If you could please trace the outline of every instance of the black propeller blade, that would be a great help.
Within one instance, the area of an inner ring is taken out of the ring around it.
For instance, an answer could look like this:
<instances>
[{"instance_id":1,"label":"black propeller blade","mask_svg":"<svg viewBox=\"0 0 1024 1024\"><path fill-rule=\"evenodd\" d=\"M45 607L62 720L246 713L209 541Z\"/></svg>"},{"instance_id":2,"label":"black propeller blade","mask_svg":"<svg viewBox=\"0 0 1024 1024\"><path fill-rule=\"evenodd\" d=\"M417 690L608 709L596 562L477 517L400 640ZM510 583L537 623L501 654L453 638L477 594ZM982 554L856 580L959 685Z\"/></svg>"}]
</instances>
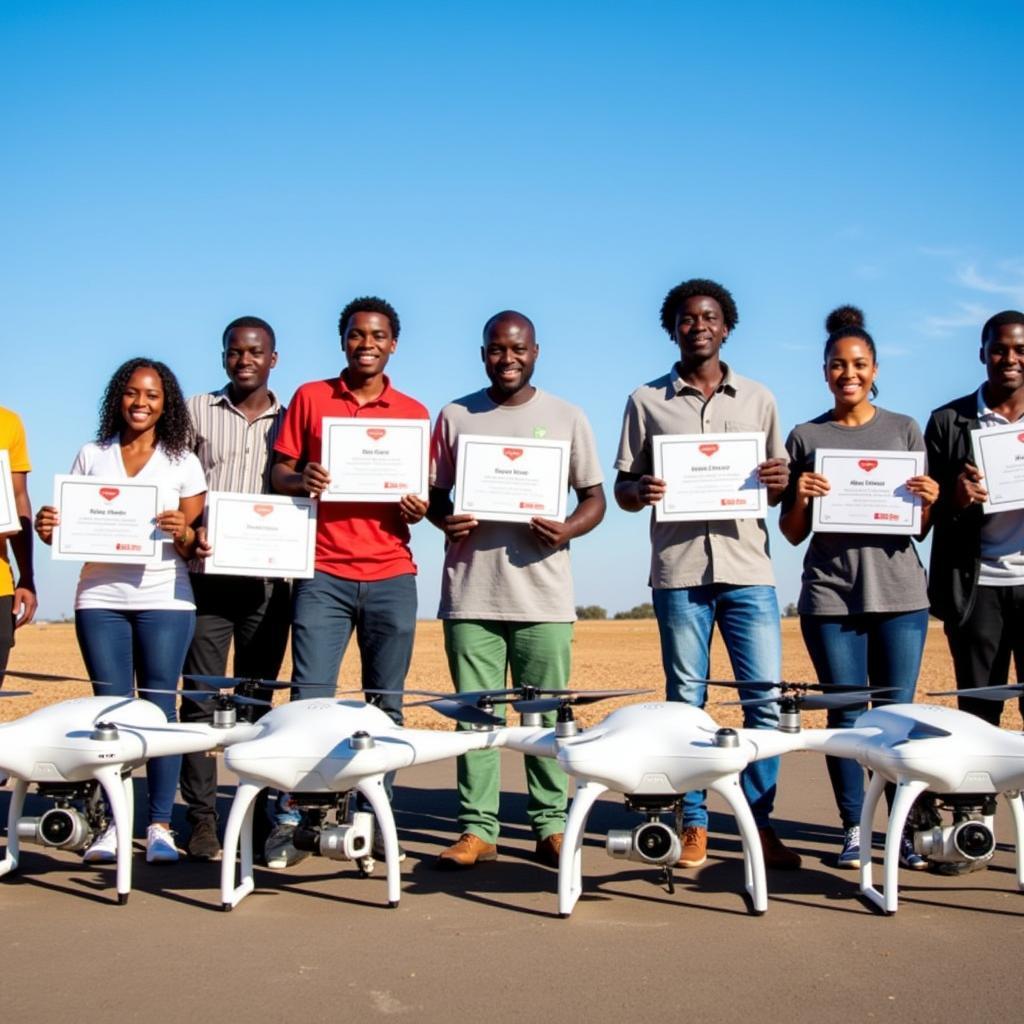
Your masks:
<instances>
[{"instance_id":1,"label":"black propeller blade","mask_svg":"<svg viewBox=\"0 0 1024 1024\"><path fill-rule=\"evenodd\" d=\"M556 695L514 701L513 706L520 714L542 713L573 705L585 705L609 699L633 696L652 692L649 690L622 689L624 690L600 690L590 691L566 690L546 691Z\"/></svg>"},{"instance_id":2,"label":"black propeller blade","mask_svg":"<svg viewBox=\"0 0 1024 1024\"><path fill-rule=\"evenodd\" d=\"M1003 701L1024 695L1024 684L1007 684L961 690L928 692L926 695L930 697L945 697L949 696L977 698L996 701Z\"/></svg>"},{"instance_id":3,"label":"black propeller blade","mask_svg":"<svg viewBox=\"0 0 1024 1024\"><path fill-rule=\"evenodd\" d=\"M504 725L504 720L474 705L444 697L435 700L418 702L417 706L421 705L428 706L443 715L461 723L473 725L496 726Z\"/></svg>"},{"instance_id":4,"label":"black propeller blade","mask_svg":"<svg viewBox=\"0 0 1024 1024\"><path fill-rule=\"evenodd\" d=\"M833 709L864 704L880 695L878 690L861 689L859 690L850 690L840 693L822 693L805 695L786 695L744 699L735 701L723 702L723 706L762 706L770 704L785 703L789 701L796 703L801 709L812 710Z\"/></svg>"},{"instance_id":5,"label":"black propeller blade","mask_svg":"<svg viewBox=\"0 0 1024 1024\"><path fill-rule=\"evenodd\" d=\"M75 677L56 674L25 671L7 669L4 673L0 673L0 682L8 675L23 679L34 681L51 682L92 682L87 678Z\"/></svg>"},{"instance_id":6,"label":"black propeller blade","mask_svg":"<svg viewBox=\"0 0 1024 1024\"><path fill-rule=\"evenodd\" d=\"M215 690L220 689L233 689L240 685L256 686L271 689L290 689L293 683L274 680L206 675L187 674L182 677L202 687Z\"/></svg>"},{"instance_id":7,"label":"black propeller blade","mask_svg":"<svg viewBox=\"0 0 1024 1024\"><path fill-rule=\"evenodd\" d=\"M0 698L7 697L17 697L32 696L32 691L8 691L0 689Z\"/></svg>"}]
</instances>

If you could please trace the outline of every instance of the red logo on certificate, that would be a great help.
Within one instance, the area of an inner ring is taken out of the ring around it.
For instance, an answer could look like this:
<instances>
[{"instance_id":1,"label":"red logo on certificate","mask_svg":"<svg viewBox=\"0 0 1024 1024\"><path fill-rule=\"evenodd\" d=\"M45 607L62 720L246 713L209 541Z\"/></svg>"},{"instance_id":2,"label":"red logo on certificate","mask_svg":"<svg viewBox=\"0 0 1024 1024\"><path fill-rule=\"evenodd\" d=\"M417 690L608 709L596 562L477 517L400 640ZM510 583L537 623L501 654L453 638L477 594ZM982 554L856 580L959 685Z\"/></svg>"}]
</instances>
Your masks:
<instances>
[{"instance_id":1,"label":"red logo on certificate","mask_svg":"<svg viewBox=\"0 0 1024 1024\"><path fill-rule=\"evenodd\" d=\"M269 504L255 504L253 507L254 512L261 517L265 517L269 515L273 512L273 505Z\"/></svg>"},{"instance_id":2,"label":"red logo on certificate","mask_svg":"<svg viewBox=\"0 0 1024 1024\"><path fill-rule=\"evenodd\" d=\"M709 458L717 452L720 446L714 443L706 443L698 445L698 450L707 457Z\"/></svg>"},{"instance_id":3,"label":"red logo on certificate","mask_svg":"<svg viewBox=\"0 0 1024 1024\"><path fill-rule=\"evenodd\" d=\"M502 449L503 453L510 461L514 461L519 458L524 454L524 448L516 448L506 447Z\"/></svg>"},{"instance_id":4,"label":"red logo on certificate","mask_svg":"<svg viewBox=\"0 0 1024 1024\"><path fill-rule=\"evenodd\" d=\"M1022 433L1017 435L1017 440L1020 442L1024 443L1024 433Z\"/></svg>"},{"instance_id":5,"label":"red logo on certificate","mask_svg":"<svg viewBox=\"0 0 1024 1024\"><path fill-rule=\"evenodd\" d=\"M372 440L377 441L384 437L387 431L383 428L369 428L366 432L367 434Z\"/></svg>"},{"instance_id":6,"label":"red logo on certificate","mask_svg":"<svg viewBox=\"0 0 1024 1024\"><path fill-rule=\"evenodd\" d=\"M859 467L866 472L870 472L878 466L878 459L860 459L858 462Z\"/></svg>"},{"instance_id":7,"label":"red logo on certificate","mask_svg":"<svg viewBox=\"0 0 1024 1024\"><path fill-rule=\"evenodd\" d=\"M105 501L110 502L120 494L119 488L113 487L101 487L99 490L100 495Z\"/></svg>"}]
</instances>

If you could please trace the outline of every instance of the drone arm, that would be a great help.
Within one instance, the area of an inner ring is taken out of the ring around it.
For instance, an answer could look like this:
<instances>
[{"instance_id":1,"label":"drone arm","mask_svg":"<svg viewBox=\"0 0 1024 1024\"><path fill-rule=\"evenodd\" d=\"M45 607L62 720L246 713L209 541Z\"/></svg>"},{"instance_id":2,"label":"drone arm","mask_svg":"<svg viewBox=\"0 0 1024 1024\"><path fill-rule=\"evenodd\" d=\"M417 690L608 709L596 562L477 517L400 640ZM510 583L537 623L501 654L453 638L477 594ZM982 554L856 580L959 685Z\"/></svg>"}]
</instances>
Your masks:
<instances>
[{"instance_id":1,"label":"drone arm","mask_svg":"<svg viewBox=\"0 0 1024 1024\"><path fill-rule=\"evenodd\" d=\"M803 737L802 749L860 761L865 743L881 734L879 728L853 728L804 729L799 735Z\"/></svg>"},{"instance_id":2,"label":"drone arm","mask_svg":"<svg viewBox=\"0 0 1024 1024\"><path fill-rule=\"evenodd\" d=\"M410 729L405 729L400 732L400 737L408 746L411 752L411 759L394 767L404 767L408 764L426 763L454 757L470 751L499 745L499 732L490 730L469 730L441 731Z\"/></svg>"},{"instance_id":3,"label":"drone arm","mask_svg":"<svg viewBox=\"0 0 1024 1024\"><path fill-rule=\"evenodd\" d=\"M791 733L784 733L775 729L764 729L745 728L736 730L753 751L749 759L751 762L777 756L794 751L808 749L805 732Z\"/></svg>"},{"instance_id":4,"label":"drone arm","mask_svg":"<svg viewBox=\"0 0 1024 1024\"><path fill-rule=\"evenodd\" d=\"M528 755L555 758L558 752L558 742L556 738L554 729L525 726L503 728L497 733L498 744Z\"/></svg>"}]
</instances>

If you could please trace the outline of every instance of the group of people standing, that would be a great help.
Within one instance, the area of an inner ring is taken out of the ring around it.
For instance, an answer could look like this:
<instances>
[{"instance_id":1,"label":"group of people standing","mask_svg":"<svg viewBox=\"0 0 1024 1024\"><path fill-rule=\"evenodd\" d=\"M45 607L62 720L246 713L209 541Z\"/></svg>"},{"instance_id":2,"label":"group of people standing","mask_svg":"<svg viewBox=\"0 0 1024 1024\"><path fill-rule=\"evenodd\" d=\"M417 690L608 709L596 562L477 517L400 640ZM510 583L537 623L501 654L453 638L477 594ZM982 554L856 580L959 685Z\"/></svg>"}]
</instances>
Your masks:
<instances>
[{"instance_id":1,"label":"group of people standing","mask_svg":"<svg viewBox=\"0 0 1024 1024\"><path fill-rule=\"evenodd\" d=\"M518 311L499 312L484 325L481 355L489 386L444 406L432 429L429 501L410 494L395 503L323 502L318 505L314 576L293 581L202 574L210 549L202 521L206 490L320 496L331 482L322 454L323 418L430 419L426 407L394 388L385 370L398 344L400 321L390 303L361 297L342 309L338 325L345 365L339 375L301 385L286 409L268 386L277 357L274 330L256 316L236 319L223 331L224 388L185 400L172 372L159 361L135 358L118 369L106 390L97 437L79 451L71 472L117 478L142 477L159 484L165 509L156 523L173 540L158 566L85 564L76 594L75 627L88 672L101 694L131 694L133 686L172 690L182 672L223 676L233 641L235 676L276 679L292 631L292 699L333 695L344 652L354 631L366 690L401 691L411 661L417 608L409 527L427 517L446 537L440 615L451 679L459 692L528 685L565 689L569 683L574 607L568 544L597 527L606 511L601 460L584 412L531 383L540 351L532 322ZM627 400L615 467L614 500L626 511L648 510L666 495L666 481L654 475L652 439L660 435L760 432L767 455L756 471L788 541L808 544L798 608L805 642L822 685L885 685L891 700L913 700L930 611L944 621L959 689L1006 680L1011 652L1020 668L1024 652L1024 511L983 514L984 482L972 456L970 430L1024 418L1024 314L1011 310L992 317L982 328L980 356L987 378L977 390L934 411L923 436L914 420L874 405L877 351L859 310L843 306L827 318L823 366L833 408L782 437L774 396L721 360L721 349L740 320L732 295L717 282L693 278L670 290L660 320L679 352L670 372L636 389ZM737 681L780 681L780 617L763 518L660 522L651 512L651 579L668 699L704 705L713 631L720 630ZM492 522L453 512L460 434L567 441L575 506L563 522L537 516L527 524ZM811 503L829 491L829 480L813 469L818 448L927 452L927 471L905 482L922 507L922 535L934 531L929 579L907 535L811 533ZM157 862L178 858L169 824L178 776L192 830L185 848L197 860L218 857L215 762L200 755L151 761L147 858ZM440 868L465 868L497 857L500 788L498 751L481 749L458 758L459 839L437 858ZM0 410L0 447L8 448L22 530L11 542L21 578L0 577L0 625L29 621L34 610L24 436L16 417ZM567 805L567 778L552 760L527 757L528 815L540 861L557 865ZM783 844L771 825L779 760L753 764L742 776L769 868L796 869L801 857ZM858 867L863 774L855 763L832 758L829 771L844 832L839 865ZM697 867L707 859L707 816L703 793L689 793L683 802L681 866ZM301 857L290 841L299 817L287 794L279 795L265 849L266 864L284 868ZM774 704L744 706L745 725L772 729L779 720ZM35 533L49 544L59 513L46 505L35 515ZM89 861L114 859L112 831L85 852ZM374 696L396 724L403 720L399 693ZM906 868L926 866L906 842L900 859ZM196 719L207 712L185 695L181 716ZM964 697L964 708L992 716L990 705ZM857 712L836 711L829 724L846 725ZM174 718L174 696L152 696ZM0 635L0 657L6 658L10 633Z\"/></svg>"}]
</instances>

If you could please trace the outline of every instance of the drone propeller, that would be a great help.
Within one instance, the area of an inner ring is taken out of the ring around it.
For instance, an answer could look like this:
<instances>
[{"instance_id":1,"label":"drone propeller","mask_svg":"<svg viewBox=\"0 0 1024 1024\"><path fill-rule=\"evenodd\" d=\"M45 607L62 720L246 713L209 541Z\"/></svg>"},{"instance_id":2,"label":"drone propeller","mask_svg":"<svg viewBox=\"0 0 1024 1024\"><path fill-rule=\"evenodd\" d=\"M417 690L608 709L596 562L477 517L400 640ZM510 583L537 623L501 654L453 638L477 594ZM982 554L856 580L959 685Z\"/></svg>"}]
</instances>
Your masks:
<instances>
[{"instance_id":1,"label":"drone propeller","mask_svg":"<svg viewBox=\"0 0 1024 1024\"><path fill-rule=\"evenodd\" d=\"M222 700L230 704L261 706L271 707L272 703L267 700L234 693L228 689L226 693L215 690L205 691L184 691L175 689L149 688L138 687L135 691L139 693L168 694L175 694L197 702L212 700Z\"/></svg>"},{"instance_id":2,"label":"drone propeller","mask_svg":"<svg viewBox=\"0 0 1024 1024\"><path fill-rule=\"evenodd\" d=\"M0 689L0 698L9 697L13 698L17 697L32 696L32 691L8 691Z\"/></svg>"},{"instance_id":3,"label":"drone propeller","mask_svg":"<svg viewBox=\"0 0 1024 1024\"><path fill-rule=\"evenodd\" d=\"M478 705L482 703L511 703L521 696L525 687L520 689L500 689L482 690L459 693L414 689L369 689L346 692L380 695L420 696L432 699L443 699L455 701L469 705ZM430 703L430 700L408 704L408 706L418 706ZM540 691L533 689L534 693L547 692L562 692L560 691Z\"/></svg>"},{"instance_id":4,"label":"drone propeller","mask_svg":"<svg viewBox=\"0 0 1024 1024\"><path fill-rule=\"evenodd\" d=\"M777 688L785 692L823 691L825 692L875 690L880 693L883 688L860 684L834 684L824 685L820 683L804 682L774 682L762 680L743 681L715 679L711 680L692 680L712 685L736 689L755 688L772 689ZM888 693L890 688L885 688Z\"/></svg>"},{"instance_id":5,"label":"drone propeller","mask_svg":"<svg viewBox=\"0 0 1024 1024\"><path fill-rule=\"evenodd\" d=\"M50 682L92 682L87 678L75 677L57 674L34 672L8 669L0 673L0 684L6 675L33 681Z\"/></svg>"},{"instance_id":6,"label":"drone propeller","mask_svg":"<svg viewBox=\"0 0 1024 1024\"><path fill-rule=\"evenodd\" d=\"M599 690L591 691L569 690L541 691L554 695L542 697L522 699L514 702L513 707L521 714L542 713L575 705L585 705L609 699L628 697L652 692L648 690L622 689L624 690Z\"/></svg>"},{"instance_id":7,"label":"drone propeller","mask_svg":"<svg viewBox=\"0 0 1024 1024\"><path fill-rule=\"evenodd\" d=\"M495 726L505 725L504 720L473 704L445 697L439 699L418 702L412 706L428 706L441 714L458 722L470 725Z\"/></svg>"},{"instance_id":8,"label":"drone propeller","mask_svg":"<svg viewBox=\"0 0 1024 1024\"><path fill-rule=\"evenodd\" d=\"M291 688L293 684L289 682L242 677L231 677L211 675L185 674L183 678L202 687L214 690L227 689L233 689L238 686L242 685L250 687L261 687L271 689L282 689Z\"/></svg>"},{"instance_id":9,"label":"drone propeller","mask_svg":"<svg viewBox=\"0 0 1024 1024\"><path fill-rule=\"evenodd\" d=\"M779 696L773 696L743 699L735 701L722 702L724 706L763 706L777 703L782 704L791 703L800 709L813 710L833 709L863 704L877 697L884 692L893 692L892 689L884 690L863 688L856 690L848 689L841 693L818 693L814 694L792 693L784 693Z\"/></svg>"},{"instance_id":10,"label":"drone propeller","mask_svg":"<svg viewBox=\"0 0 1024 1024\"><path fill-rule=\"evenodd\" d=\"M1003 701L1024 695L1024 684L1008 684L974 688L967 690L929 692L925 695L932 697L945 697L949 696L966 697L997 701Z\"/></svg>"}]
</instances>

